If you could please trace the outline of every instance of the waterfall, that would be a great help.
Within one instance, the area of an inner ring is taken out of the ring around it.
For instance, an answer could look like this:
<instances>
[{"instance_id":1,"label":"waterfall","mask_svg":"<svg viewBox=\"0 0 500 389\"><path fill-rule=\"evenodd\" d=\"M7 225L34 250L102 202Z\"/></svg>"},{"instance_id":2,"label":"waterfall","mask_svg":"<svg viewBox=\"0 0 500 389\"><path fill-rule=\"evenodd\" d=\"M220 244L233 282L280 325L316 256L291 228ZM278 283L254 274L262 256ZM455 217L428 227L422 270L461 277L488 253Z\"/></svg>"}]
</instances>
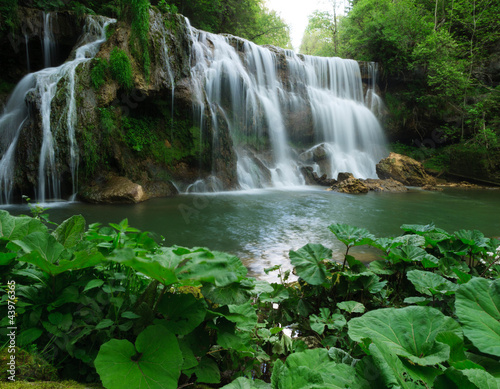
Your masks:
<instances>
[{"instance_id":1,"label":"waterfall","mask_svg":"<svg viewBox=\"0 0 500 389\"><path fill-rule=\"evenodd\" d=\"M4 112L0 117L0 131L2 135L4 153L0 162L0 181L2 185L2 192L1 203L9 203L13 184L15 151L19 135L25 122L29 116L25 101L27 94L34 91L39 98L39 106L43 136L39 159L38 176L37 200L42 202L49 198L61 198L59 173L57 163L57 152L54 142L55 131L64 131L68 144L69 165L72 179L73 193L77 192L78 149L75 138L75 128L77 124L76 99L75 93L76 67L92 59L97 53L101 44L106 40L105 30L107 26L116 20L98 16L87 16L83 33L77 45L73 59L57 67L49 67L37 72L29 74L18 84L8 102ZM58 93L62 95L63 104L62 115L58 118L52 117L52 102ZM50 14L45 14L44 19L44 26L50 26ZM44 30L44 41L51 42L45 36L53 36L49 31ZM50 50L44 48L44 59L51 58L47 54Z\"/></svg>"},{"instance_id":2,"label":"waterfall","mask_svg":"<svg viewBox=\"0 0 500 389\"><path fill-rule=\"evenodd\" d=\"M357 178L377 178L375 164L386 155L385 141L381 127L373 111L378 109L374 103L376 67L373 63L373 83L364 97L359 64L353 60L300 56L289 50L263 47L236 37L210 34L188 26L192 36L191 69L193 90L196 96L195 114L202 126L204 114L208 114L212 119L213 145L216 146L219 139L218 117L224 120L231 136L237 158L237 174L240 187L244 189L264 187L290 187L304 185L304 180L298 169L302 165L311 166L319 173L335 178L339 172L352 172ZM291 144L290 133L301 133L293 121L284 119L297 112L309 112L312 116L314 136L314 143L306 150ZM314 155L320 147L325 159L320 165L314 159ZM197 182L196 188L210 187ZM217 171L211 174L217 178Z\"/></svg>"},{"instance_id":3,"label":"waterfall","mask_svg":"<svg viewBox=\"0 0 500 389\"><path fill-rule=\"evenodd\" d=\"M52 26L52 21L53 17L56 17L56 14L43 12L43 36L42 43L44 59L44 68L47 68L51 66L55 63L56 53L56 42L54 38Z\"/></svg>"},{"instance_id":4,"label":"waterfall","mask_svg":"<svg viewBox=\"0 0 500 389\"><path fill-rule=\"evenodd\" d=\"M9 203L12 193L14 174L14 162L15 152L19 136L22 128L29 117L29 112L27 104L25 102L26 95L35 85L35 78L33 74L28 74L18 83L8 101L0 118L1 146L0 150L3 154L0 160L0 203L3 204Z\"/></svg>"}]
</instances>

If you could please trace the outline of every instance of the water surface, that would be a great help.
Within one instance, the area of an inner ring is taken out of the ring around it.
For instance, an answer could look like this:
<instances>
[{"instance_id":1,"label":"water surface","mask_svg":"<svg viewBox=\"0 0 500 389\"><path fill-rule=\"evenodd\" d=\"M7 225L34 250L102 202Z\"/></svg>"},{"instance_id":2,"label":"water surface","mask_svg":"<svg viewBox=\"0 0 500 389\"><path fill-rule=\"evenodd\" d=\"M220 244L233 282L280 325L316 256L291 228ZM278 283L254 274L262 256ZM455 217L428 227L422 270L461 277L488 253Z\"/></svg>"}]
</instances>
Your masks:
<instances>
[{"instance_id":1,"label":"water surface","mask_svg":"<svg viewBox=\"0 0 500 389\"><path fill-rule=\"evenodd\" d=\"M401 234L401 224L427 224L432 222L450 232L462 229L477 229L489 236L500 236L500 190L469 190L447 189L443 192L431 192L414 189L407 193L370 193L362 195L351 195L325 191L322 187L296 190L258 190L209 194L187 194L165 199L154 199L136 205L93 205L75 202L46 204L51 220L59 222L74 214L82 214L88 222L117 223L127 217L129 224L142 230L151 231L163 236L167 245L180 245L190 247L201 246L216 250L232 253L240 257L254 276L264 277L263 269L279 263L289 269L288 250L295 250L308 243L320 243L333 249L335 258L341 259L344 247L327 228L332 223L345 223L366 228L378 237ZM361 247L352 252L359 260L376 258L377 250ZM13 214L28 213L27 206L2 206Z\"/></svg>"}]
</instances>

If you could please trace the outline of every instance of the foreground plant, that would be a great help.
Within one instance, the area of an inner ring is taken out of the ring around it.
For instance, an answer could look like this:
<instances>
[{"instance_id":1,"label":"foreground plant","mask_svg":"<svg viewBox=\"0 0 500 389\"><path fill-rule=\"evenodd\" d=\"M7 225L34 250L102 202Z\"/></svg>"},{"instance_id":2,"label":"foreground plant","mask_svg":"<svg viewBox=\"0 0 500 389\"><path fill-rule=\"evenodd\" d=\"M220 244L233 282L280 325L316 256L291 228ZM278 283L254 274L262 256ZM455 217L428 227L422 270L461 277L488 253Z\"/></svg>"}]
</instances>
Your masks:
<instances>
[{"instance_id":1,"label":"foreground plant","mask_svg":"<svg viewBox=\"0 0 500 389\"><path fill-rule=\"evenodd\" d=\"M461 231L451 234L432 225L403 225L403 235L392 238L377 238L364 229L336 224L329 228L346 246L343 264L334 262L332 250L320 244L309 244L289 254L299 281L287 283L289 272L282 273L279 265L266 271L279 271L280 282L270 283L247 277L247 270L237 257L203 248L164 247L145 233L129 226L126 220L108 227L94 224L87 227L82 216L74 216L51 229L38 219L24 216L16 217L0 210L0 262L3 286L13 279L16 284L17 303L18 346L30 349L55 365L61 375L100 380L107 389L122 388L125 376L130 387L174 388L201 384L229 388L370 388L391 387L414 388L497 388L500 375L500 287L498 264L482 260L499 248L499 242L485 237L478 231ZM365 265L349 254L350 247L364 244L379 249L381 258ZM1 305L5 310L7 294L2 294ZM4 318L1 329L8 327Z\"/></svg>"}]
</instances>

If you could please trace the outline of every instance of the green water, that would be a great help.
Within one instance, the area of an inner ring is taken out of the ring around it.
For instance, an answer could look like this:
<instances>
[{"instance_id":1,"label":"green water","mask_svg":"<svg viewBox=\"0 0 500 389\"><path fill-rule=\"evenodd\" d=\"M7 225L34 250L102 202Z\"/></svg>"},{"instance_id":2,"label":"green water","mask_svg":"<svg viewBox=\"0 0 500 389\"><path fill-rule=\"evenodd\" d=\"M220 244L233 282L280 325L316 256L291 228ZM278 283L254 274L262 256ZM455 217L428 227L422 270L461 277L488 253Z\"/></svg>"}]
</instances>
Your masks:
<instances>
[{"instance_id":1,"label":"green water","mask_svg":"<svg viewBox=\"0 0 500 389\"><path fill-rule=\"evenodd\" d=\"M74 214L81 213L88 222L118 222L127 217L131 226L165 236L166 245L201 246L238 255L248 267L253 276L262 276L264 268L279 264L289 269L288 251L310 243L320 243L333 249L336 258L341 259L343 246L327 228L332 222L346 223L366 228L377 236L387 236L401 233L400 224L426 224L432 222L450 232L460 229L478 229L488 236L500 237L500 190L469 190L447 189L443 192L433 192L414 190L407 193L369 193L365 195L348 195L312 188L304 190L265 190L211 194L183 195L174 198L150 200L136 205L92 205L80 203L64 203L48 204L50 219L59 222ZM358 248L353 253L359 259L369 260L377 255L376 249ZM28 213L27 207L6 206L12 214Z\"/></svg>"}]
</instances>

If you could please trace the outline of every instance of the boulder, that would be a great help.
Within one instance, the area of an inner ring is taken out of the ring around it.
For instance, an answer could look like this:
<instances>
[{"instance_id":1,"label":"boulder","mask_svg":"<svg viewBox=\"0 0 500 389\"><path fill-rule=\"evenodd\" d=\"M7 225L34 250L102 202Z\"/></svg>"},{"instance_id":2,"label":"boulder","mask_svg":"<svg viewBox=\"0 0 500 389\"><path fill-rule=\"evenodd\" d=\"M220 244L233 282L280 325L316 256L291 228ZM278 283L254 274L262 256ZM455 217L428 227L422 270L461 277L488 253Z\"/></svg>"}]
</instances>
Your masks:
<instances>
[{"instance_id":1,"label":"boulder","mask_svg":"<svg viewBox=\"0 0 500 389\"><path fill-rule=\"evenodd\" d=\"M337 177L337 181L340 182L350 179L354 178L353 174L348 172L340 172Z\"/></svg>"},{"instance_id":2,"label":"boulder","mask_svg":"<svg viewBox=\"0 0 500 389\"><path fill-rule=\"evenodd\" d=\"M421 163L409 157L394 153L392 153L386 158L381 160L376 166L377 175L382 179L387 179L391 178L400 182L405 185L412 186L419 186L419 187L428 185L435 186L436 182L435 178L427 174Z\"/></svg>"},{"instance_id":3,"label":"boulder","mask_svg":"<svg viewBox=\"0 0 500 389\"><path fill-rule=\"evenodd\" d=\"M141 185L135 183L124 177L110 175L110 176L96 180L93 184L81 191L79 195L82 200L92 203L137 203L147 200L148 196Z\"/></svg>"},{"instance_id":4,"label":"boulder","mask_svg":"<svg viewBox=\"0 0 500 389\"><path fill-rule=\"evenodd\" d=\"M330 187L336 184L337 182L336 180L328 178L326 174L324 174L320 177L316 172L314 172L312 167L308 166L304 166L299 168L304 177L305 181L307 185L315 185L326 186Z\"/></svg>"}]
</instances>

